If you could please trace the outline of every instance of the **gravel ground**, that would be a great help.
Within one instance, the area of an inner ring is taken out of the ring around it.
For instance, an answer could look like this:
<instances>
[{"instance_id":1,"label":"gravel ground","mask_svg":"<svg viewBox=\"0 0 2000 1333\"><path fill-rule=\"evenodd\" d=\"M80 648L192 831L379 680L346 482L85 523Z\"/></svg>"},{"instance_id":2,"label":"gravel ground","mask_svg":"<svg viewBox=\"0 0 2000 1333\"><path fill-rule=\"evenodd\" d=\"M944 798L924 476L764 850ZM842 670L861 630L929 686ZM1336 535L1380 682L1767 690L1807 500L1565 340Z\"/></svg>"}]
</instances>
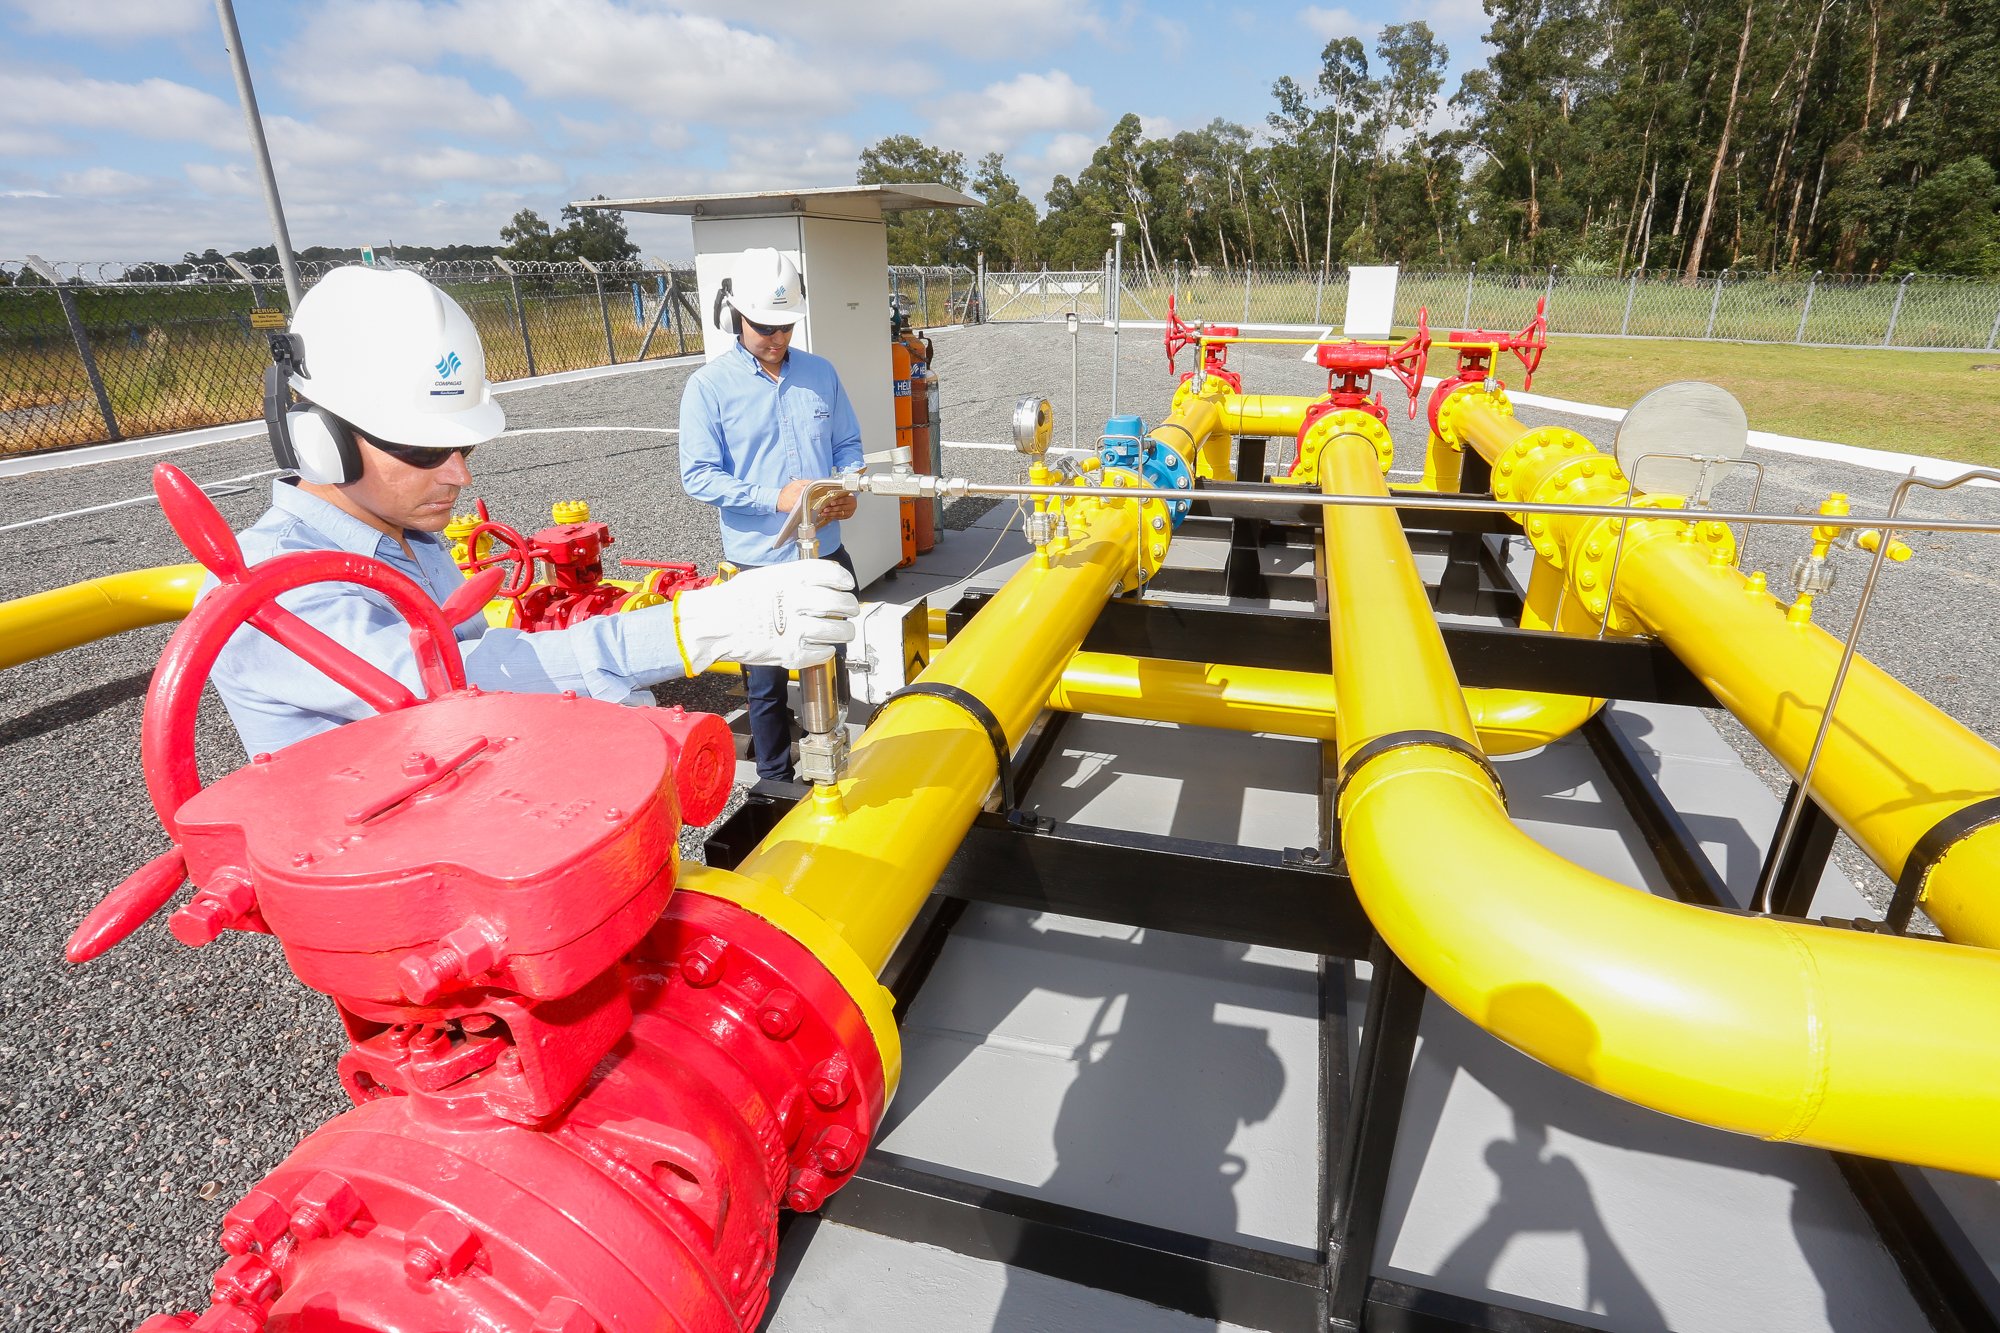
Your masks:
<instances>
[{"instance_id":1,"label":"gravel ground","mask_svg":"<svg viewBox=\"0 0 2000 1333\"><path fill-rule=\"evenodd\" d=\"M0 1323L9 1330L116 1330L158 1309L196 1302L219 1255L214 1239L223 1210L307 1132L344 1107L332 1070L343 1042L329 1005L294 982L269 941L234 936L199 952L179 947L155 924L89 968L66 968L59 953L68 930L98 897L166 844L148 805L137 760L141 698L170 627L158 626L0 673L0 774L8 825L0 844L0 899L17 941L0 959L0 1080L8 1108L0 1130ZM719 552L713 517L679 492L673 435L584 428L672 425L687 366L507 394L513 427L569 429L494 443L478 455L475 488L500 518L531 527L554 498L585 497L618 537L617 555L713 562ZM2000 736L2000 708L1989 680L2000 573L1976 538L1915 536L1916 560L1884 576L1862 645L1877 662L1985 736ZM1057 443L1066 442L1070 347L1059 326L997 326L936 334L946 439L1002 443L1017 396L1042 393L1058 403ZM143 505L0 533L0 600L102 574L186 559L154 505ZM63 469L0 482L9 523L147 493L152 459ZM1863 512L1885 505L1894 478L1850 467L1769 455L1764 507L1814 506L1828 489L1845 489ZM1155 330L1129 329L1120 340L1120 403L1157 420L1171 388ZM1081 334L1080 438L1089 442L1109 409L1110 335L1094 327ZM1242 348L1235 357L1259 392L1314 392L1324 378L1286 349ZM270 466L262 439L185 451L172 459L200 482L239 476ZM212 702L201 720L199 751L211 776L242 762L232 732ZM1013 455L964 449L946 452L947 470L986 481L1018 476ZM2000 502L1991 491L1923 498L1913 513L1992 518ZM1822 600L1822 624L1844 631L1865 566L1849 554L1840 588ZM1756 561L1783 583L1804 538L1770 531L1756 539ZM217 499L233 526L246 526L265 506L269 481L254 481ZM1402 419L1400 392L1389 389L1400 469L1421 467L1423 429ZM1776 791L1786 782L1758 745L1725 716L1722 730ZM721 687L699 682L662 688L663 701L724 707ZM1526 421L1559 421L1608 446L1608 423L1521 408ZM991 504L960 500L948 509L948 527L963 527ZM1842 841L1842 865L1880 889L1882 878Z\"/></svg>"}]
</instances>

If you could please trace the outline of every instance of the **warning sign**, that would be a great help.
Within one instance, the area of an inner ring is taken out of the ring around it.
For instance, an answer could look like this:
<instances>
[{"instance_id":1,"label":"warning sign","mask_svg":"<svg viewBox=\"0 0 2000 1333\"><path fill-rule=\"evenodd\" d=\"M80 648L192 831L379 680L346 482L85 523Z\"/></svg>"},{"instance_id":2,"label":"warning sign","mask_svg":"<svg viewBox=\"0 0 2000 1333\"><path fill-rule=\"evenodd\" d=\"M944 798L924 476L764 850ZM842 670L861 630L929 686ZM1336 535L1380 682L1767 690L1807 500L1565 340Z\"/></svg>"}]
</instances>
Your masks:
<instances>
[{"instance_id":1,"label":"warning sign","mask_svg":"<svg viewBox=\"0 0 2000 1333\"><path fill-rule=\"evenodd\" d=\"M286 326L286 317L283 309L271 308L255 308L250 313L250 323L252 328L258 330L283 330Z\"/></svg>"}]
</instances>

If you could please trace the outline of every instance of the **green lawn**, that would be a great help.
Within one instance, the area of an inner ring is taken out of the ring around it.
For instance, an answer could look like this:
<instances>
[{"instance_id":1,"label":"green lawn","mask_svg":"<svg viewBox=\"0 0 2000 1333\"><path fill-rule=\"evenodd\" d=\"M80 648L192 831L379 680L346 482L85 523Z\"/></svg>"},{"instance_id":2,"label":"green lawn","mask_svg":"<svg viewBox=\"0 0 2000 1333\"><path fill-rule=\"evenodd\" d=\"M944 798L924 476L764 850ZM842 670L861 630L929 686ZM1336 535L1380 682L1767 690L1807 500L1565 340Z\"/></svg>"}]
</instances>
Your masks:
<instances>
[{"instance_id":1,"label":"green lawn","mask_svg":"<svg viewBox=\"0 0 2000 1333\"><path fill-rule=\"evenodd\" d=\"M2000 353L1934 353L1679 341L1641 341L1554 337L1532 387L1536 394L1625 408L1653 387L1675 380L1694 379L1720 383L1743 402L1753 429L1872 448L1936 456L1985 465L2000 464ZM1519 383L1517 374L1504 375L1511 385Z\"/></svg>"}]
</instances>

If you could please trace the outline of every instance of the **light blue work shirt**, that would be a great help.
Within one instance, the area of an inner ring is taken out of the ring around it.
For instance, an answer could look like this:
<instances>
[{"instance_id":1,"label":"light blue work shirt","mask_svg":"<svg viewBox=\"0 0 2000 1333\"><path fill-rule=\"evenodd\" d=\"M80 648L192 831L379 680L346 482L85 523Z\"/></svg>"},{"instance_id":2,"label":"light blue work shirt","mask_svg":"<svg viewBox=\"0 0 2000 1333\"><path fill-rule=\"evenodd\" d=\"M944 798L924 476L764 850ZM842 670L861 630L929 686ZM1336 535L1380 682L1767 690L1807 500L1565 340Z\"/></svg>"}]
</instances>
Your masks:
<instances>
[{"instance_id":1,"label":"light blue work shirt","mask_svg":"<svg viewBox=\"0 0 2000 1333\"><path fill-rule=\"evenodd\" d=\"M858 419L830 361L799 349L789 351L780 379L773 381L739 341L689 378L681 402L679 448L683 484L689 496L719 508L724 558L740 565L767 565L797 558L795 541L780 547L776 540L787 518L777 507L780 492L792 480L826 478L864 464ZM840 548L839 524L829 523L818 528L822 555Z\"/></svg>"},{"instance_id":2,"label":"light blue work shirt","mask_svg":"<svg viewBox=\"0 0 2000 1333\"><path fill-rule=\"evenodd\" d=\"M684 675L668 605L614 616L596 616L570 628L531 633L489 626L480 615L455 628L468 680L484 689L523 692L571 691L622 703L644 686ZM248 754L271 751L373 713L372 707L257 630L246 626L232 636L211 676ZM415 581L441 604L465 581L445 541L435 534L405 530L413 561L396 540L289 482L274 483L272 507L238 538L246 560L253 564L290 551L342 551L380 560ZM406 623L381 595L352 584L322 582L282 595L279 603L416 692L424 693Z\"/></svg>"}]
</instances>

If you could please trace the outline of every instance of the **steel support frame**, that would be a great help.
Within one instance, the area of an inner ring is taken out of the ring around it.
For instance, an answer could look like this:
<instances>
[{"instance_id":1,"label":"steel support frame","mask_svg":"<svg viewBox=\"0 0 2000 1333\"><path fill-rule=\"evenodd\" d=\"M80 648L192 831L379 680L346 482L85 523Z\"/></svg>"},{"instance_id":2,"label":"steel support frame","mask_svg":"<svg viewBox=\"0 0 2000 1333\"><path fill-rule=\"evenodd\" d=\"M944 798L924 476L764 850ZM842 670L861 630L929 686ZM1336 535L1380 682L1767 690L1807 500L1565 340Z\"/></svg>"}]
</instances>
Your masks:
<instances>
[{"instance_id":1,"label":"steel support frame","mask_svg":"<svg viewBox=\"0 0 2000 1333\"><path fill-rule=\"evenodd\" d=\"M1323 813L1320 846L1281 852L1058 824L1029 809L982 813L883 975L904 1016L969 903L985 902L1318 954L1320 1121L1324 1128L1318 1252L1233 1245L962 1181L877 1149L816 1217L789 1216L782 1230L779 1292L822 1219L1017 1267L1204 1317L1268 1329L1387 1333L1583 1333L1581 1324L1373 1276L1375 1252L1426 989L1371 929L1336 854L1337 834ZM1550 689L1609 698L1715 707L1713 697L1661 646L1642 640L1595 640L1518 630L1446 626L1445 639L1464 684ZM1835 1163L1936 1333L2000 1333L1972 1248L1918 1172L1893 1164L1833 1153ZM1243 664L1323 671L1329 655L1324 614L1180 605L1132 597L1108 603L1085 648L1204 661L1219 641ZM1582 731L1679 899L1732 911L1727 887L1628 736L1602 711ZM733 865L774 825L803 789L761 783L707 844L710 864ZM1823 868L1832 823L1813 805L1819 820L1789 860L1785 906L1804 911ZM1071 719L1046 712L1015 755L1015 790L1026 792ZM1347 991L1352 959L1371 963L1359 1061L1349 1068ZM953 634L985 599L973 593L947 615ZM1472 533L1499 577L1506 574L1480 532Z\"/></svg>"}]
</instances>

